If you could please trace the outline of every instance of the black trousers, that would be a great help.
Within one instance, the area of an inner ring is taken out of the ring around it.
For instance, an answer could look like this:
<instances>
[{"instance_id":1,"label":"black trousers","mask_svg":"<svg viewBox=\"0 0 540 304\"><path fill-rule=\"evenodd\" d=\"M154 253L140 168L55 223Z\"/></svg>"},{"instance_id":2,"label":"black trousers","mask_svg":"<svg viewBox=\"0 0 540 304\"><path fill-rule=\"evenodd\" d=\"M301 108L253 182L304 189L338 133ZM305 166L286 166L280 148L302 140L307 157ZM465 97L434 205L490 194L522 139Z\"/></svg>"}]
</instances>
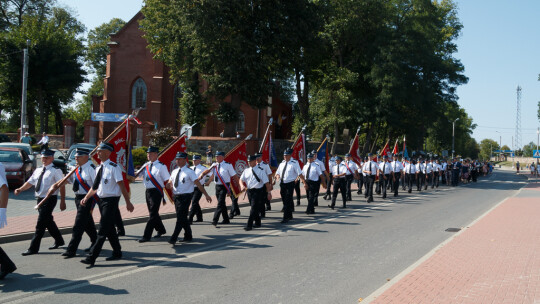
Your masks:
<instances>
[{"instance_id":1,"label":"black trousers","mask_svg":"<svg viewBox=\"0 0 540 304\"><path fill-rule=\"evenodd\" d=\"M398 194L399 187L401 176L401 172L396 173L396 172L394 173L393 188L394 196L397 196Z\"/></svg>"},{"instance_id":2,"label":"black trousers","mask_svg":"<svg viewBox=\"0 0 540 304\"><path fill-rule=\"evenodd\" d=\"M426 178L424 189L427 189L429 185L430 186L433 187L433 172L429 173L427 173L425 174Z\"/></svg>"},{"instance_id":3,"label":"black trousers","mask_svg":"<svg viewBox=\"0 0 540 304\"><path fill-rule=\"evenodd\" d=\"M379 184L381 185L382 189L382 197L385 198L386 198L387 194L387 186L392 182L390 174L383 174L385 175L380 175L380 179ZM386 176L386 180L385 178Z\"/></svg>"},{"instance_id":4,"label":"black trousers","mask_svg":"<svg viewBox=\"0 0 540 304\"><path fill-rule=\"evenodd\" d=\"M300 204L301 197L300 186L300 181L298 180L295 181L294 190L296 194L296 198L297 204ZM293 205L293 212L294 210L294 203Z\"/></svg>"},{"instance_id":5,"label":"black trousers","mask_svg":"<svg viewBox=\"0 0 540 304\"><path fill-rule=\"evenodd\" d=\"M438 189L439 183L439 177L440 173L439 171L435 171L434 173L433 171L433 186L437 187Z\"/></svg>"},{"instance_id":6,"label":"black trousers","mask_svg":"<svg viewBox=\"0 0 540 304\"><path fill-rule=\"evenodd\" d=\"M223 217L223 221L228 222L229 218L227 213L226 202L225 200L227 195L227 190L225 186L220 184L216 184L215 186L215 190L217 201L217 206L214 215L213 219L213 223L217 223L219 221L220 215Z\"/></svg>"},{"instance_id":7,"label":"black trousers","mask_svg":"<svg viewBox=\"0 0 540 304\"><path fill-rule=\"evenodd\" d=\"M237 212L238 212L239 214L240 210L238 202L238 198L235 198L233 194L231 193L230 197L232 202L231 206L230 213ZM228 184L229 186L231 185L229 184Z\"/></svg>"},{"instance_id":8,"label":"black trousers","mask_svg":"<svg viewBox=\"0 0 540 304\"><path fill-rule=\"evenodd\" d=\"M177 218L175 228L170 238L171 243L176 242L180 233L183 228L184 230L184 238L188 239L192 239L192 232L188 218L188 213L189 207L191 203L191 199L194 193L188 193L186 194L175 195L174 198L176 212Z\"/></svg>"},{"instance_id":9,"label":"black trousers","mask_svg":"<svg viewBox=\"0 0 540 304\"><path fill-rule=\"evenodd\" d=\"M95 261L99 255L106 239L108 239L113 251L113 255L121 255L121 247L119 242L118 235L115 229L115 219L119 211L118 204L121 197L109 197L105 198L100 198L99 206L100 214L101 212L100 226L97 239L91 248L88 259Z\"/></svg>"},{"instance_id":10,"label":"black trousers","mask_svg":"<svg viewBox=\"0 0 540 304\"><path fill-rule=\"evenodd\" d=\"M426 175L424 173L420 172L418 175L417 180L417 190L420 191L423 186L424 182L425 184L425 179Z\"/></svg>"},{"instance_id":11,"label":"black trousers","mask_svg":"<svg viewBox=\"0 0 540 304\"><path fill-rule=\"evenodd\" d=\"M458 169L456 170L452 170L452 186L458 186L459 180L460 170Z\"/></svg>"},{"instance_id":12,"label":"black trousers","mask_svg":"<svg viewBox=\"0 0 540 304\"><path fill-rule=\"evenodd\" d=\"M365 180L366 186L366 196L368 199L368 201L373 201L373 185L375 181L375 175L367 175Z\"/></svg>"},{"instance_id":13,"label":"black trousers","mask_svg":"<svg viewBox=\"0 0 540 304\"><path fill-rule=\"evenodd\" d=\"M90 238L92 244L96 243L97 237L97 233L95 225L92 214L93 201L89 201L85 206L80 205L80 201L86 196L83 194L77 194L75 198L75 203L77 210L76 216L71 239L65 252L76 253L77 250L83 235L85 232Z\"/></svg>"},{"instance_id":14,"label":"black trousers","mask_svg":"<svg viewBox=\"0 0 540 304\"><path fill-rule=\"evenodd\" d=\"M63 238L55 222L52 214L57 203L57 196L55 195L49 198L38 210L39 213L35 229L35 232L31 242L29 250L33 252L38 252L40 247L41 239L43 238L46 228L50 234L54 239L56 244L63 244L64 242ZM38 203L44 198L38 198L36 203Z\"/></svg>"},{"instance_id":15,"label":"black trousers","mask_svg":"<svg viewBox=\"0 0 540 304\"><path fill-rule=\"evenodd\" d=\"M148 188L145 192L147 208L148 208L149 216L146 226L144 230L143 238L150 239L154 228L158 233L165 234L166 230L159 214L159 210L163 199L163 195L158 189L154 188Z\"/></svg>"},{"instance_id":16,"label":"black trousers","mask_svg":"<svg viewBox=\"0 0 540 304\"><path fill-rule=\"evenodd\" d=\"M123 222L121 215L121 213L118 206L117 205L117 209L115 214L114 215L114 224L119 232L124 232L125 234L125 230Z\"/></svg>"},{"instance_id":17,"label":"black trousers","mask_svg":"<svg viewBox=\"0 0 540 304\"><path fill-rule=\"evenodd\" d=\"M352 200L351 191L351 186L354 180L354 175L352 174L345 176L346 182L346 199L347 201L351 201Z\"/></svg>"},{"instance_id":18,"label":"black trousers","mask_svg":"<svg viewBox=\"0 0 540 304\"><path fill-rule=\"evenodd\" d=\"M189 212L189 221L192 222L194 217L196 217L197 221L202 221L203 219L202 210L199 203L203 193L200 191L198 187L195 187L194 190L191 200L191 208Z\"/></svg>"},{"instance_id":19,"label":"black trousers","mask_svg":"<svg viewBox=\"0 0 540 304\"><path fill-rule=\"evenodd\" d=\"M280 193L283 203L283 219L287 220L293 218L292 214L294 206L293 193L295 186L295 182L293 181L294 182L285 183L281 183L280 186Z\"/></svg>"},{"instance_id":20,"label":"black trousers","mask_svg":"<svg viewBox=\"0 0 540 304\"><path fill-rule=\"evenodd\" d=\"M346 206L347 184L346 178L342 177L340 178L335 178L333 184L334 182L334 186L332 196L332 201L331 206L334 207L335 205L338 194L338 192L341 192L343 204L343 208L344 207Z\"/></svg>"},{"instance_id":21,"label":"black trousers","mask_svg":"<svg viewBox=\"0 0 540 304\"><path fill-rule=\"evenodd\" d=\"M246 227L252 228L255 221L255 225L260 226L261 224L261 220L260 213L261 209L264 209L264 205L263 194L267 192L264 190L264 186L258 189L248 189L247 192L248 199L251 207L249 216Z\"/></svg>"},{"instance_id":22,"label":"black trousers","mask_svg":"<svg viewBox=\"0 0 540 304\"><path fill-rule=\"evenodd\" d=\"M266 214L265 206L269 205L269 201L267 197L267 191L266 186L262 186L264 187L261 187L262 194L261 195L261 204L259 205L259 209L258 211L259 217L264 218ZM248 194L249 196L249 191Z\"/></svg>"},{"instance_id":23,"label":"black trousers","mask_svg":"<svg viewBox=\"0 0 540 304\"><path fill-rule=\"evenodd\" d=\"M364 185L364 177L362 173L361 172L358 180L358 189L357 193L360 194L362 193L362 189Z\"/></svg>"},{"instance_id":24,"label":"black trousers","mask_svg":"<svg viewBox=\"0 0 540 304\"><path fill-rule=\"evenodd\" d=\"M405 178L408 190L408 191L412 191L413 185L416 180L416 174L412 174L406 173Z\"/></svg>"},{"instance_id":25,"label":"black trousers","mask_svg":"<svg viewBox=\"0 0 540 304\"><path fill-rule=\"evenodd\" d=\"M13 262L4 251L0 246L0 271L2 272L6 272L10 273L16 270L16 266Z\"/></svg>"},{"instance_id":26,"label":"black trousers","mask_svg":"<svg viewBox=\"0 0 540 304\"><path fill-rule=\"evenodd\" d=\"M329 178L327 182L327 185L326 194L329 198L330 197L332 193L331 189L333 188L331 187L333 183L333 178L332 174L329 174Z\"/></svg>"},{"instance_id":27,"label":"black trousers","mask_svg":"<svg viewBox=\"0 0 540 304\"><path fill-rule=\"evenodd\" d=\"M307 180L308 189L307 191L308 205L306 211L307 213L311 213L315 212L316 201L319 193L320 185L321 181L317 181Z\"/></svg>"}]
</instances>

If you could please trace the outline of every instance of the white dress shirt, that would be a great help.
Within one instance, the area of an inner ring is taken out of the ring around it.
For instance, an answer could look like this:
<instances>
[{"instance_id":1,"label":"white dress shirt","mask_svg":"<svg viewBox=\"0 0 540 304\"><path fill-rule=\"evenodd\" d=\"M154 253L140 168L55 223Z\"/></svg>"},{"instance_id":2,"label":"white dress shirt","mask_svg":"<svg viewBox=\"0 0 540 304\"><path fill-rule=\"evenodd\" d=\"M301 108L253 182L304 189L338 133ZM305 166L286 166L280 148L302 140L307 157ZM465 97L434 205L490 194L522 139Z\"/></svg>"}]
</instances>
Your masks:
<instances>
[{"instance_id":1,"label":"white dress shirt","mask_svg":"<svg viewBox=\"0 0 540 304\"><path fill-rule=\"evenodd\" d=\"M379 165L374 161L369 161L365 162L363 167L363 171L369 171L372 173L369 175L376 175L378 170L379 170ZM368 174L369 173L366 173L366 177Z\"/></svg>"},{"instance_id":2,"label":"white dress shirt","mask_svg":"<svg viewBox=\"0 0 540 304\"><path fill-rule=\"evenodd\" d=\"M276 172L280 177L282 183L289 183L295 181L300 174L302 174L302 171L297 161L293 159L291 159L288 163L284 160L281 162ZM284 167L285 168L285 172L283 174L283 172Z\"/></svg>"},{"instance_id":3,"label":"white dress shirt","mask_svg":"<svg viewBox=\"0 0 540 304\"><path fill-rule=\"evenodd\" d=\"M122 171L119 165L112 162L108 159L99 166L96 170L96 179L99 172L100 168L102 168L102 175L100 183L97 190L97 194L99 198L117 197L121 197L121 190L117 182L123 181Z\"/></svg>"},{"instance_id":4,"label":"white dress shirt","mask_svg":"<svg viewBox=\"0 0 540 304\"><path fill-rule=\"evenodd\" d=\"M248 189L259 189L263 187L267 182L268 184L268 175L266 174L264 169L258 165L253 166L255 167L250 167L245 169L242 174L240 178L247 186ZM256 178L255 175L257 176ZM258 177L259 181L257 178Z\"/></svg>"},{"instance_id":5,"label":"white dress shirt","mask_svg":"<svg viewBox=\"0 0 540 304\"><path fill-rule=\"evenodd\" d=\"M354 173L358 168L357 164L353 161L351 160L349 161L345 161L341 162L347 167L348 165L348 168L346 172L346 175L353 175Z\"/></svg>"},{"instance_id":6,"label":"white dress shirt","mask_svg":"<svg viewBox=\"0 0 540 304\"><path fill-rule=\"evenodd\" d=\"M391 174L393 172L392 165L390 162L384 162L382 163L384 164L380 165L380 169L383 175Z\"/></svg>"},{"instance_id":7,"label":"white dress shirt","mask_svg":"<svg viewBox=\"0 0 540 304\"><path fill-rule=\"evenodd\" d=\"M305 179L308 180L315 181L319 181L321 175L323 174L321 168L317 163L313 162L309 163L309 162L302 168L302 173ZM309 171L309 177L308 174L308 169Z\"/></svg>"},{"instance_id":8,"label":"white dress shirt","mask_svg":"<svg viewBox=\"0 0 540 304\"><path fill-rule=\"evenodd\" d=\"M186 162L186 165L181 168L175 168L171 174L169 180L172 186L174 196L175 195L186 194L193 193L195 185L195 181L198 180L198 176L196 175L195 171L188 167ZM178 179L178 182L175 181ZM180 170L180 174L178 174Z\"/></svg>"},{"instance_id":9,"label":"white dress shirt","mask_svg":"<svg viewBox=\"0 0 540 304\"><path fill-rule=\"evenodd\" d=\"M417 163L416 168L418 173L425 173L425 165L421 163Z\"/></svg>"},{"instance_id":10,"label":"white dress shirt","mask_svg":"<svg viewBox=\"0 0 540 304\"><path fill-rule=\"evenodd\" d=\"M404 170L406 174L415 174L417 171L417 169L415 165L411 162L410 162L406 164Z\"/></svg>"},{"instance_id":11,"label":"white dress shirt","mask_svg":"<svg viewBox=\"0 0 540 304\"><path fill-rule=\"evenodd\" d=\"M213 167L211 172L214 174L214 182L218 185L222 185L222 183L220 179L216 174L216 170L220 170L218 171L224 183L230 183L231 177L236 176L237 174L234 168L230 163L223 161L220 163L215 163L211 166Z\"/></svg>"},{"instance_id":12,"label":"white dress shirt","mask_svg":"<svg viewBox=\"0 0 540 304\"><path fill-rule=\"evenodd\" d=\"M96 174L96 168L92 161L87 161L87 162L78 168L77 170L80 170L80 175L83 181L91 188L94 182L94 181ZM87 194L87 192L82 185L79 185L79 189L74 194L83 195ZM72 184L77 180L76 175L78 173L73 173L68 180L68 183Z\"/></svg>"},{"instance_id":13,"label":"white dress shirt","mask_svg":"<svg viewBox=\"0 0 540 304\"><path fill-rule=\"evenodd\" d=\"M2 187L4 185L8 186L7 180L6 176L5 167L1 162L0 165L0 187Z\"/></svg>"},{"instance_id":14,"label":"white dress shirt","mask_svg":"<svg viewBox=\"0 0 540 304\"><path fill-rule=\"evenodd\" d=\"M261 162L256 165L259 166L262 170L263 168L263 170L267 176L273 173L272 172L272 171L269 165L264 162Z\"/></svg>"},{"instance_id":15,"label":"white dress shirt","mask_svg":"<svg viewBox=\"0 0 540 304\"><path fill-rule=\"evenodd\" d=\"M201 164L200 164L196 166L192 166L191 168L195 173L199 177L201 173L208 169L207 167ZM212 171L211 171L201 178L204 178L201 180L199 180L202 185L204 185L212 175ZM197 187L195 184L194 188Z\"/></svg>"},{"instance_id":16,"label":"white dress shirt","mask_svg":"<svg viewBox=\"0 0 540 304\"><path fill-rule=\"evenodd\" d=\"M394 173L400 173L404 168L403 164L400 161L396 160L391 163L392 169Z\"/></svg>"},{"instance_id":17,"label":"white dress shirt","mask_svg":"<svg viewBox=\"0 0 540 304\"><path fill-rule=\"evenodd\" d=\"M343 162L342 162L338 165L337 163L333 166L332 171L332 175L336 176L341 174L346 173L347 169ZM343 178L343 176L342 176L338 178Z\"/></svg>"},{"instance_id":18,"label":"white dress shirt","mask_svg":"<svg viewBox=\"0 0 540 304\"><path fill-rule=\"evenodd\" d=\"M425 166L425 173L429 173L428 174L432 172L433 170L433 164L430 162L428 162Z\"/></svg>"},{"instance_id":19,"label":"white dress shirt","mask_svg":"<svg viewBox=\"0 0 540 304\"><path fill-rule=\"evenodd\" d=\"M319 159L315 159L315 161L314 162L319 165L320 168L322 172L325 172L326 170L325 164L320 160Z\"/></svg>"},{"instance_id":20,"label":"white dress shirt","mask_svg":"<svg viewBox=\"0 0 540 304\"><path fill-rule=\"evenodd\" d=\"M169 180L170 176L169 172L167 168L164 164L157 160L152 163L148 162L146 165L149 169L152 164L151 174L154 178L159 184L163 188L166 181ZM150 179L147 173L146 167L143 171L143 181L146 189L156 188Z\"/></svg>"},{"instance_id":21,"label":"white dress shirt","mask_svg":"<svg viewBox=\"0 0 540 304\"><path fill-rule=\"evenodd\" d=\"M56 167L52 163L45 167L40 167L36 169L32 175L28 180L28 183L33 184L31 185L37 186L38 181L41 174L45 168L45 173L44 173L39 191L35 191L35 197L42 198L46 196L49 189L53 184L59 181L64 177L62 170ZM56 190L52 195L57 195L59 190Z\"/></svg>"}]
</instances>

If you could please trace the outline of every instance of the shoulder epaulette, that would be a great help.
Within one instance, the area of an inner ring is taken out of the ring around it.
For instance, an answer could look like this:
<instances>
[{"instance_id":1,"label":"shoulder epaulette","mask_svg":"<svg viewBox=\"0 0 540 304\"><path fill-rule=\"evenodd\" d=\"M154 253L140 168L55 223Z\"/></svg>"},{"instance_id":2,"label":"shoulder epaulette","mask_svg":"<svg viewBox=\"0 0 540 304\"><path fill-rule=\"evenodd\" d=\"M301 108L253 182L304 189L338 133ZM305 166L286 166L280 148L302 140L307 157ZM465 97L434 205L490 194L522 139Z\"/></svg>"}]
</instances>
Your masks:
<instances>
[{"instance_id":1,"label":"shoulder epaulette","mask_svg":"<svg viewBox=\"0 0 540 304\"><path fill-rule=\"evenodd\" d=\"M296 160L292 159L291 158L290 162L298 162Z\"/></svg>"},{"instance_id":2,"label":"shoulder epaulette","mask_svg":"<svg viewBox=\"0 0 540 304\"><path fill-rule=\"evenodd\" d=\"M109 164L114 167L117 167L117 164L111 161Z\"/></svg>"},{"instance_id":3,"label":"shoulder epaulette","mask_svg":"<svg viewBox=\"0 0 540 304\"><path fill-rule=\"evenodd\" d=\"M163 165L165 164L160 161L158 161L159 164Z\"/></svg>"},{"instance_id":4,"label":"shoulder epaulette","mask_svg":"<svg viewBox=\"0 0 540 304\"><path fill-rule=\"evenodd\" d=\"M94 170L96 167L92 162L90 165Z\"/></svg>"},{"instance_id":5,"label":"shoulder epaulette","mask_svg":"<svg viewBox=\"0 0 540 304\"><path fill-rule=\"evenodd\" d=\"M55 169L61 169L61 168L55 165L51 166Z\"/></svg>"}]
</instances>

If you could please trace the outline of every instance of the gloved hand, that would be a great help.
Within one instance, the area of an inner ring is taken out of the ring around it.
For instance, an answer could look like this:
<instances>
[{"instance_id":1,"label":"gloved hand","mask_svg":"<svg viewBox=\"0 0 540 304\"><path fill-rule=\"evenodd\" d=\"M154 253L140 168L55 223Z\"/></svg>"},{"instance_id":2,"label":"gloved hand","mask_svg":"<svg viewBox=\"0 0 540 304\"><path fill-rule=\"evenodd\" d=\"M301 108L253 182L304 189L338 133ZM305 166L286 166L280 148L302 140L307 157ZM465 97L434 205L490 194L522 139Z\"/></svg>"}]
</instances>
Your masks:
<instances>
[{"instance_id":1,"label":"gloved hand","mask_svg":"<svg viewBox=\"0 0 540 304\"><path fill-rule=\"evenodd\" d=\"M2 227L7 226L7 209L5 208L0 208L0 228L4 228Z\"/></svg>"}]
</instances>

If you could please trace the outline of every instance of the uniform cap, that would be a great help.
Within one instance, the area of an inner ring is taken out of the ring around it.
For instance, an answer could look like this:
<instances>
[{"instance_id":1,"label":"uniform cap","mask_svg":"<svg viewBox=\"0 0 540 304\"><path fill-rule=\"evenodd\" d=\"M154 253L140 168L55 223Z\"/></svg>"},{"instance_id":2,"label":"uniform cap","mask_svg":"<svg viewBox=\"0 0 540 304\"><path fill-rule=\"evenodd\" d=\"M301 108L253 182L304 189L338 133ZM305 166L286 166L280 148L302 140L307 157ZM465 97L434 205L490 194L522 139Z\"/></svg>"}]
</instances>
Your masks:
<instances>
[{"instance_id":1,"label":"uniform cap","mask_svg":"<svg viewBox=\"0 0 540 304\"><path fill-rule=\"evenodd\" d=\"M342 161L344 159L340 156L336 156L336 160Z\"/></svg>"},{"instance_id":2,"label":"uniform cap","mask_svg":"<svg viewBox=\"0 0 540 304\"><path fill-rule=\"evenodd\" d=\"M216 156L223 156L224 157L225 156L225 152L221 151L217 151L216 154Z\"/></svg>"},{"instance_id":3,"label":"uniform cap","mask_svg":"<svg viewBox=\"0 0 540 304\"><path fill-rule=\"evenodd\" d=\"M201 156L199 155L193 155L193 160L201 160Z\"/></svg>"},{"instance_id":4,"label":"uniform cap","mask_svg":"<svg viewBox=\"0 0 540 304\"><path fill-rule=\"evenodd\" d=\"M248 157L248 161L255 161L257 158L257 154L253 154L255 155L249 155Z\"/></svg>"},{"instance_id":5,"label":"uniform cap","mask_svg":"<svg viewBox=\"0 0 540 304\"><path fill-rule=\"evenodd\" d=\"M345 157L351 157L351 154L349 153L347 153L346 152Z\"/></svg>"},{"instance_id":6,"label":"uniform cap","mask_svg":"<svg viewBox=\"0 0 540 304\"><path fill-rule=\"evenodd\" d=\"M368 157L374 156L373 155L373 153L368 153Z\"/></svg>"},{"instance_id":7,"label":"uniform cap","mask_svg":"<svg viewBox=\"0 0 540 304\"><path fill-rule=\"evenodd\" d=\"M80 156L89 155L90 151L88 149L82 148L76 148L75 156Z\"/></svg>"},{"instance_id":8,"label":"uniform cap","mask_svg":"<svg viewBox=\"0 0 540 304\"><path fill-rule=\"evenodd\" d=\"M149 153L154 152L159 153L159 148L154 146L150 146L150 148L149 146L146 152Z\"/></svg>"},{"instance_id":9,"label":"uniform cap","mask_svg":"<svg viewBox=\"0 0 540 304\"><path fill-rule=\"evenodd\" d=\"M312 152L310 152L307 156L307 158L312 158L316 155Z\"/></svg>"},{"instance_id":10,"label":"uniform cap","mask_svg":"<svg viewBox=\"0 0 540 304\"><path fill-rule=\"evenodd\" d=\"M384 159L388 159L388 155L384 155L383 158Z\"/></svg>"},{"instance_id":11,"label":"uniform cap","mask_svg":"<svg viewBox=\"0 0 540 304\"><path fill-rule=\"evenodd\" d=\"M113 150L114 152L114 148L113 145L107 142L103 142L98 146L98 150L108 150L112 152Z\"/></svg>"},{"instance_id":12,"label":"uniform cap","mask_svg":"<svg viewBox=\"0 0 540 304\"><path fill-rule=\"evenodd\" d=\"M262 153L258 153L254 155L256 155L256 158L262 158Z\"/></svg>"},{"instance_id":13,"label":"uniform cap","mask_svg":"<svg viewBox=\"0 0 540 304\"><path fill-rule=\"evenodd\" d=\"M285 150L284 149L283 155L291 155L292 154L292 150L288 148Z\"/></svg>"},{"instance_id":14,"label":"uniform cap","mask_svg":"<svg viewBox=\"0 0 540 304\"><path fill-rule=\"evenodd\" d=\"M46 149L47 150L42 150L41 153L41 155L46 157L53 156L54 156L54 151Z\"/></svg>"},{"instance_id":15,"label":"uniform cap","mask_svg":"<svg viewBox=\"0 0 540 304\"><path fill-rule=\"evenodd\" d=\"M175 159L181 159L179 158L186 159L187 157L187 153L183 152L177 152Z\"/></svg>"}]
</instances>

